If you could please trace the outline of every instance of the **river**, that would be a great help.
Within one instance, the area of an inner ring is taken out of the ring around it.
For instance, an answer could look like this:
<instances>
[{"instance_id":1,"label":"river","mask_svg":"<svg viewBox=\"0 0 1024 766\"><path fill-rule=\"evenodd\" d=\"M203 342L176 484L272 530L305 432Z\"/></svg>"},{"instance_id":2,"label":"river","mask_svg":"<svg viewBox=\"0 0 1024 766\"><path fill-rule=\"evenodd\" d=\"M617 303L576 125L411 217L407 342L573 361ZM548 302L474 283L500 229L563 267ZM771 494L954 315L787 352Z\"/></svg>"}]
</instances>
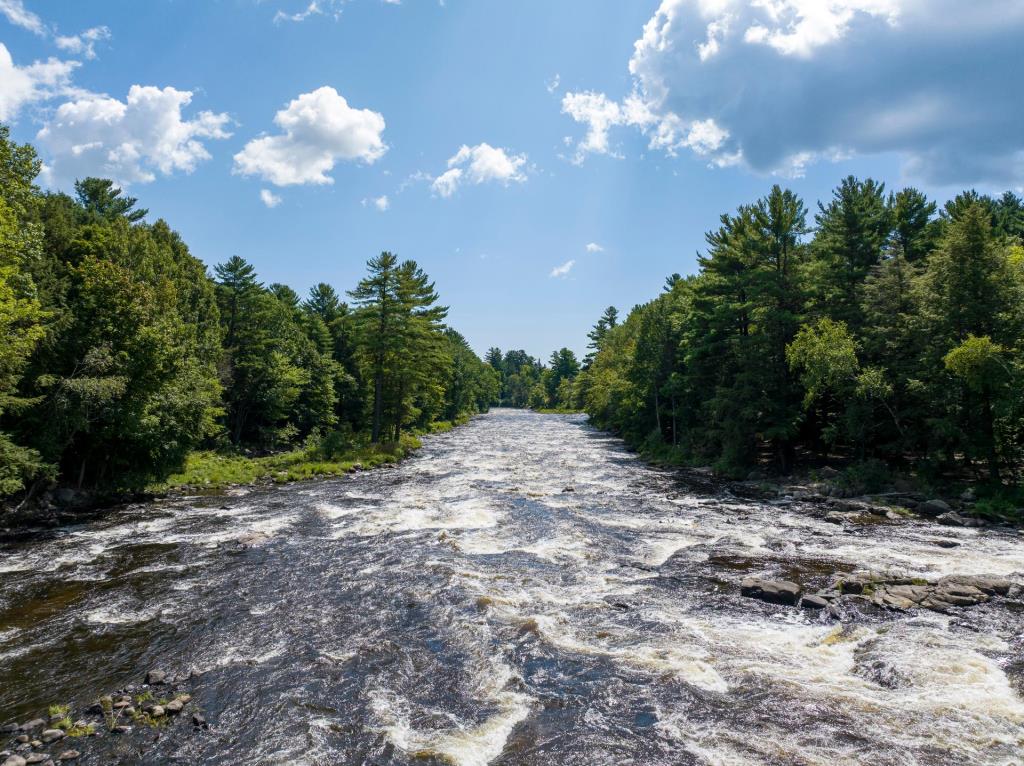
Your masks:
<instances>
[{"instance_id":1,"label":"river","mask_svg":"<svg viewBox=\"0 0 1024 766\"><path fill-rule=\"evenodd\" d=\"M856 568L889 569L927 578L956 573L1023 577L1024 537L1010 530L950 529L914 519L838 527L797 502L773 504L695 489L673 473L651 468L578 417L498 410L450 433L428 438L423 449L399 466L324 481L135 505L47 536L0 546L0 723L36 716L53 702L80 706L159 667L183 678L212 727L196 731L184 722L159 733L96 737L82 744L82 763L583 765L619 764L1024 764L1024 605L1012 596L947 614L866 609L844 619L740 597L739 581L750 574L793 579L810 588Z\"/></svg>"}]
</instances>

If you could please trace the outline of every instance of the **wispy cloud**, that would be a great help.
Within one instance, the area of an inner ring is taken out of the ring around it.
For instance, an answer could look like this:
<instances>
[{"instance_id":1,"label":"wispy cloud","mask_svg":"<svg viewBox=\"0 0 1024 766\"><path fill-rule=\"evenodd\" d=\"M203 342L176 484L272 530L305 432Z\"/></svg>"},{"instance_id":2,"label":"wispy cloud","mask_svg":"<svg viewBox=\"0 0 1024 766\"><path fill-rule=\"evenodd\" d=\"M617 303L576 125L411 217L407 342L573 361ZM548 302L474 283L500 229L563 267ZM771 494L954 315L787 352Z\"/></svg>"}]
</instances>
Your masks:
<instances>
[{"instance_id":1,"label":"wispy cloud","mask_svg":"<svg viewBox=\"0 0 1024 766\"><path fill-rule=\"evenodd\" d=\"M267 189L261 189L260 194L260 198L266 207L273 208L279 205L283 200L280 196Z\"/></svg>"},{"instance_id":2,"label":"wispy cloud","mask_svg":"<svg viewBox=\"0 0 1024 766\"><path fill-rule=\"evenodd\" d=\"M383 213L386 210L391 207L391 202L386 195L381 195L380 197L366 198L362 199L362 207L367 207L367 205L372 205Z\"/></svg>"},{"instance_id":3,"label":"wispy cloud","mask_svg":"<svg viewBox=\"0 0 1024 766\"><path fill-rule=\"evenodd\" d=\"M22 0L0 0L0 12L10 23L28 30L43 37L47 34L45 25L39 16L25 8Z\"/></svg>"},{"instance_id":4,"label":"wispy cloud","mask_svg":"<svg viewBox=\"0 0 1024 766\"><path fill-rule=\"evenodd\" d=\"M595 253L604 252L604 247L599 244L595 242L590 242L584 247L588 253Z\"/></svg>"},{"instance_id":5,"label":"wispy cloud","mask_svg":"<svg viewBox=\"0 0 1024 766\"><path fill-rule=\"evenodd\" d=\"M95 47L96 43L110 38L110 30L105 26L99 26L88 29L77 35L67 36L57 36L54 41L59 48L75 55L83 55L88 59L96 59Z\"/></svg>"},{"instance_id":6,"label":"wispy cloud","mask_svg":"<svg viewBox=\"0 0 1024 766\"><path fill-rule=\"evenodd\" d=\"M575 265L575 259L570 259L563 264L552 269L549 275L552 278L565 278Z\"/></svg>"}]
</instances>

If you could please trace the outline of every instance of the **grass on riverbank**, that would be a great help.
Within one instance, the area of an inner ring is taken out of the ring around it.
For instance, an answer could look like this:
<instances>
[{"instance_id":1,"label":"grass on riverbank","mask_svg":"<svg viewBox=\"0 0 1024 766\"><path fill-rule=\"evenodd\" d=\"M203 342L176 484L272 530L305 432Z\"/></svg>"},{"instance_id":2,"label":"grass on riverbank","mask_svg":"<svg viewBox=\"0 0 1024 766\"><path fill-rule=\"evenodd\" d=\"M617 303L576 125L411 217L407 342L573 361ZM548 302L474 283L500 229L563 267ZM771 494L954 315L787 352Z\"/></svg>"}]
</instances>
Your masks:
<instances>
[{"instance_id":1,"label":"grass on riverbank","mask_svg":"<svg viewBox=\"0 0 1024 766\"><path fill-rule=\"evenodd\" d=\"M418 434L403 434L399 442L374 444L364 441L354 441L350 443L331 443L331 436L318 444L264 456L253 457L235 452L200 451L190 454L182 471L171 476L164 482L151 486L151 491L162 493L185 488L221 489L234 485L266 483L282 483L335 476L397 462L423 445ZM443 433L469 421L468 416L451 421L434 422L421 433Z\"/></svg>"}]
</instances>

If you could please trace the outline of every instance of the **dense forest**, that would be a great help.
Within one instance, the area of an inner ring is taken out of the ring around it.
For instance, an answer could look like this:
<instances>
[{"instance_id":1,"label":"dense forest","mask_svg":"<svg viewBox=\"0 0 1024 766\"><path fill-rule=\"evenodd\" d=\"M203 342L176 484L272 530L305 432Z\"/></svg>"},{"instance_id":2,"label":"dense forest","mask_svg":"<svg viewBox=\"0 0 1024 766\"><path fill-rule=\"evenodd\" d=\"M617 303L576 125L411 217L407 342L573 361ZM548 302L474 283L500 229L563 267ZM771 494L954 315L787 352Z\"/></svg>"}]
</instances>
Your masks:
<instances>
[{"instance_id":1,"label":"dense forest","mask_svg":"<svg viewBox=\"0 0 1024 766\"><path fill-rule=\"evenodd\" d=\"M657 298L634 308L620 325L613 309L606 312L590 334L593 352L561 404L584 408L596 425L612 430L650 454L677 462L713 465L726 475L743 476L759 465L787 474L797 463L839 457L866 470L910 469L930 482L956 476L1004 484L1019 479L1024 451L1024 203L1012 192L995 199L967 190L940 208L913 187L889 194L881 183L846 177L811 220L802 199L776 185L766 197L722 216L718 227L706 235L707 246L694 276L671 275Z\"/></svg>"},{"instance_id":2,"label":"dense forest","mask_svg":"<svg viewBox=\"0 0 1024 766\"><path fill-rule=\"evenodd\" d=\"M329 284L317 284L304 299L285 284L261 284L252 266L236 255L215 267L212 277L167 222L146 223L147 213L109 181L89 177L75 184L75 195L42 192L33 184L41 165L32 147L11 142L8 130L0 125L0 330L6 342L0 347L0 497L25 494L54 481L77 488L126 489L143 487L181 468L190 452L200 447L256 453L301 446L328 454L359 444L399 443L404 432L484 410L498 397L499 376L473 353L462 336L444 324L446 313L429 278L417 265L386 252L367 262L368 274L343 300Z\"/></svg>"},{"instance_id":3,"label":"dense forest","mask_svg":"<svg viewBox=\"0 0 1024 766\"><path fill-rule=\"evenodd\" d=\"M565 347L552 353L547 366L522 350L510 350L503 354L499 348L492 346L485 355L485 361L496 371L499 384L499 395L495 402L499 406L522 408L528 407L536 410L559 409L572 409L574 405L574 382L582 367L574 352Z\"/></svg>"}]
</instances>

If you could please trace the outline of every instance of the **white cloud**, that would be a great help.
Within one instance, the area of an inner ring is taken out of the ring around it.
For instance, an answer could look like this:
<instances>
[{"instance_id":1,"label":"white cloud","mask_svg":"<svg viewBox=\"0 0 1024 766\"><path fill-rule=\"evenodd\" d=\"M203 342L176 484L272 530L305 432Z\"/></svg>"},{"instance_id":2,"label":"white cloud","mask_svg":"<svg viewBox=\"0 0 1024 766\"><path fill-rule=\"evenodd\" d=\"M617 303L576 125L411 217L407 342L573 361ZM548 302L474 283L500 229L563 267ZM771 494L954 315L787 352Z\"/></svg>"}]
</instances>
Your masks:
<instances>
[{"instance_id":1,"label":"white cloud","mask_svg":"<svg viewBox=\"0 0 1024 766\"><path fill-rule=\"evenodd\" d=\"M72 61L62 61L52 58L44 62L38 61L26 66L20 67L15 64L6 46L0 42L0 121L12 121L24 106L69 92L71 88L71 74L79 63Z\"/></svg>"},{"instance_id":2,"label":"white cloud","mask_svg":"<svg viewBox=\"0 0 1024 766\"><path fill-rule=\"evenodd\" d=\"M210 157L201 139L223 139L232 135L225 129L230 121L227 115L204 111L189 119L183 119L182 111L191 101L193 93L172 88L132 85L125 102L104 95L88 94L60 105L53 116L37 134L37 141L51 159L44 167L43 178L51 185L63 185L77 178L93 175L111 178L122 186L153 181L157 172L167 175L177 171L191 172L202 161Z\"/></svg>"},{"instance_id":3,"label":"white cloud","mask_svg":"<svg viewBox=\"0 0 1024 766\"><path fill-rule=\"evenodd\" d=\"M1024 175L1024 88L1019 78L995 76L1021 68L1020 40L1024 32L1024 3L1007 0L733 0L663 0L637 40L629 64L634 86L619 100L591 90L563 95L563 111L586 128L576 144L576 162L591 154L615 154L615 130L631 126L647 137L649 148L672 154L686 148L715 167L742 164L757 172L797 175L810 163L863 154L894 153L903 157L906 174L935 184L1019 184Z\"/></svg>"},{"instance_id":4,"label":"white cloud","mask_svg":"<svg viewBox=\"0 0 1024 766\"><path fill-rule=\"evenodd\" d=\"M609 129L615 126L624 124L623 111L618 103L608 98L605 94L591 91L577 93L569 92L562 97L562 112L571 116L574 120L587 126L587 133L577 146L577 162L582 161L586 153L609 154Z\"/></svg>"},{"instance_id":5,"label":"white cloud","mask_svg":"<svg viewBox=\"0 0 1024 766\"><path fill-rule=\"evenodd\" d=\"M567 276L575 264L575 260L571 259L561 265L554 268L550 272L549 277L554 278L563 278Z\"/></svg>"},{"instance_id":6,"label":"white cloud","mask_svg":"<svg viewBox=\"0 0 1024 766\"><path fill-rule=\"evenodd\" d=\"M590 242L584 247L588 253L597 253L604 252L604 247L599 244L594 242Z\"/></svg>"},{"instance_id":7,"label":"white cloud","mask_svg":"<svg viewBox=\"0 0 1024 766\"><path fill-rule=\"evenodd\" d=\"M289 14L283 11L279 10L275 13L273 20L276 25L283 21L300 22L313 15L320 15L324 12L316 0L312 0L304 10Z\"/></svg>"},{"instance_id":8,"label":"white cloud","mask_svg":"<svg viewBox=\"0 0 1024 766\"><path fill-rule=\"evenodd\" d=\"M526 154L511 154L505 149L493 147L485 142L472 147L464 145L449 159L447 164L449 169L433 180L432 189L442 197L450 197L460 185L467 183L475 185L491 181L495 181L507 185L512 182L522 183L527 179L523 169L527 162Z\"/></svg>"},{"instance_id":9,"label":"white cloud","mask_svg":"<svg viewBox=\"0 0 1024 766\"><path fill-rule=\"evenodd\" d=\"M560 85L560 76L557 72L552 79L545 84L546 89L548 93L553 94L559 89Z\"/></svg>"},{"instance_id":10,"label":"white cloud","mask_svg":"<svg viewBox=\"0 0 1024 766\"><path fill-rule=\"evenodd\" d=\"M96 43L110 38L110 30L105 26L98 26L86 30L78 35L70 36L57 36L54 41L57 47L74 55L83 55L87 60L96 58L95 47Z\"/></svg>"},{"instance_id":11,"label":"white cloud","mask_svg":"<svg viewBox=\"0 0 1024 766\"><path fill-rule=\"evenodd\" d=\"M281 196L274 194L270 189L261 189L259 195L261 200L266 207L271 208L277 207L283 200Z\"/></svg>"},{"instance_id":12,"label":"white cloud","mask_svg":"<svg viewBox=\"0 0 1024 766\"><path fill-rule=\"evenodd\" d=\"M0 0L0 14L4 15L10 23L28 30L43 37L46 33L46 28L39 16L27 10L21 0Z\"/></svg>"},{"instance_id":13,"label":"white cloud","mask_svg":"<svg viewBox=\"0 0 1024 766\"><path fill-rule=\"evenodd\" d=\"M381 157L388 149L381 136L385 128L384 116L371 110L352 108L333 87L325 86L314 91L300 95L276 114L274 121L284 133L260 137L249 141L242 150L234 156L234 172L244 175L256 175L278 186L301 184L331 184L335 180L328 175L338 161L355 160L371 163Z\"/></svg>"},{"instance_id":14,"label":"white cloud","mask_svg":"<svg viewBox=\"0 0 1024 766\"><path fill-rule=\"evenodd\" d=\"M378 197L373 199L373 203L377 210L381 212L387 211L390 207L390 201L387 195L382 195Z\"/></svg>"}]
</instances>

